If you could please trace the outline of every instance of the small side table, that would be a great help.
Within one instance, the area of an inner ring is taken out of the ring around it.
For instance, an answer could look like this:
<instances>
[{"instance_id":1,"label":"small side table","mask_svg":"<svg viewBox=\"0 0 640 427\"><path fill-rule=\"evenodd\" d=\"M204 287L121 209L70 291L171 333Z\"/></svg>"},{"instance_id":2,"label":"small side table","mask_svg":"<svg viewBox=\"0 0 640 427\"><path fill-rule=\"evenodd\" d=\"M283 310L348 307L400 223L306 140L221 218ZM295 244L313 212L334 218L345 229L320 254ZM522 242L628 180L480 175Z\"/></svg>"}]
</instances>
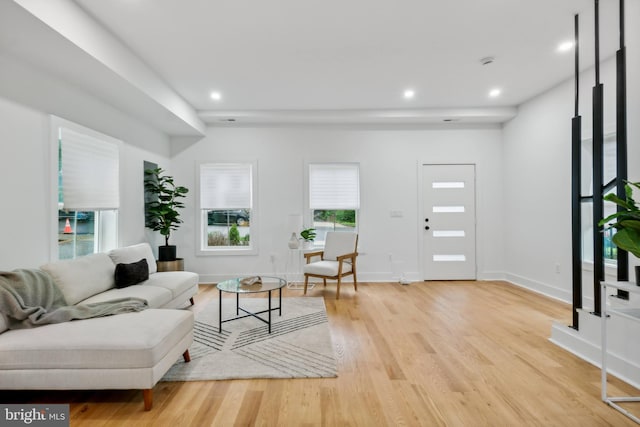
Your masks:
<instances>
[{"instance_id":1,"label":"small side table","mask_svg":"<svg viewBox=\"0 0 640 427\"><path fill-rule=\"evenodd\" d=\"M289 276L293 274L289 271L292 267L296 275L301 273L303 269L302 262L303 256L305 251L310 251L307 249L300 248L290 249L289 254L289 259L285 267L287 279L287 288L295 290L304 290L304 282L297 282L293 280L289 280ZM315 283L308 283L308 290L312 290L315 285Z\"/></svg>"},{"instance_id":2,"label":"small side table","mask_svg":"<svg viewBox=\"0 0 640 427\"><path fill-rule=\"evenodd\" d=\"M619 405L618 402L640 402L640 396L618 396L616 397L607 395L607 376L608 372L607 363L608 354L607 349L607 317L615 315L636 322L640 322L640 308L636 307L624 308L607 307L607 288L626 291L632 294L640 294L640 287L630 282L617 282L601 281L601 354L601 396L603 401L612 407L625 415L640 425L640 418ZM631 337L628 339L637 339L637 337Z\"/></svg>"},{"instance_id":3,"label":"small side table","mask_svg":"<svg viewBox=\"0 0 640 427\"><path fill-rule=\"evenodd\" d=\"M184 271L184 258L178 258L170 261L156 261L157 267L157 272L176 271Z\"/></svg>"}]
</instances>

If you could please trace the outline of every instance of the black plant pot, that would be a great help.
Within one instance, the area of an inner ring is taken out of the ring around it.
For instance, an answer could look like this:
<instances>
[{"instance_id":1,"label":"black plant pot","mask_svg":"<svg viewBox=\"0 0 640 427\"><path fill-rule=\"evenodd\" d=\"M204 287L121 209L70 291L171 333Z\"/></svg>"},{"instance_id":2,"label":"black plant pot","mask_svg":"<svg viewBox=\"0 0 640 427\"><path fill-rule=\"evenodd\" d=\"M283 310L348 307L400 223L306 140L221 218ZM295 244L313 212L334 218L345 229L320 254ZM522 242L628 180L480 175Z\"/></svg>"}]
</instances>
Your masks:
<instances>
[{"instance_id":1,"label":"black plant pot","mask_svg":"<svg viewBox=\"0 0 640 427\"><path fill-rule=\"evenodd\" d=\"M636 285L640 286L640 266L635 266L635 279Z\"/></svg>"},{"instance_id":2,"label":"black plant pot","mask_svg":"<svg viewBox=\"0 0 640 427\"><path fill-rule=\"evenodd\" d=\"M177 250L175 245L166 245L164 246L159 246L158 249L158 260L161 261L173 261L177 259Z\"/></svg>"}]
</instances>

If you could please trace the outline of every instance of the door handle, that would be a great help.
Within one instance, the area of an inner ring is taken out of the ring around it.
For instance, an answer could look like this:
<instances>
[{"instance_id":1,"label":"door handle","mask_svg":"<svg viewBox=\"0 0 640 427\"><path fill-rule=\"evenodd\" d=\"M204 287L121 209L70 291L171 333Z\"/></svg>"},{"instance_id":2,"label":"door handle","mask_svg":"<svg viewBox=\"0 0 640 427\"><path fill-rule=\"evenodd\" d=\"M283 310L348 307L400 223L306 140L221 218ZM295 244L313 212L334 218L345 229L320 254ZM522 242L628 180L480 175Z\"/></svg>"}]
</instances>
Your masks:
<instances>
[{"instance_id":1,"label":"door handle","mask_svg":"<svg viewBox=\"0 0 640 427\"><path fill-rule=\"evenodd\" d=\"M429 222L429 218L425 218L425 222Z\"/></svg>"},{"instance_id":2,"label":"door handle","mask_svg":"<svg viewBox=\"0 0 640 427\"><path fill-rule=\"evenodd\" d=\"M431 228L429 226L425 226L425 230L429 230Z\"/></svg>"}]
</instances>

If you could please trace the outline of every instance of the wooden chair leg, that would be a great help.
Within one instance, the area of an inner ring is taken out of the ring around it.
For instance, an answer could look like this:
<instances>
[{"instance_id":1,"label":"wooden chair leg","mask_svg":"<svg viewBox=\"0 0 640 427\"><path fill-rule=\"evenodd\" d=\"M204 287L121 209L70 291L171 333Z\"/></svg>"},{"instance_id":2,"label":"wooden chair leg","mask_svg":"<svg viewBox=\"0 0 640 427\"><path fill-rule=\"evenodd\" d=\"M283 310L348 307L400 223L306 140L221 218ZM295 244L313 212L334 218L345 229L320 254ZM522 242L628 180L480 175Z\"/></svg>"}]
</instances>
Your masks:
<instances>
[{"instance_id":1,"label":"wooden chair leg","mask_svg":"<svg viewBox=\"0 0 640 427\"><path fill-rule=\"evenodd\" d=\"M337 284L336 299L339 299L340 295L340 293L341 277L339 276L338 275Z\"/></svg>"},{"instance_id":2,"label":"wooden chair leg","mask_svg":"<svg viewBox=\"0 0 640 427\"><path fill-rule=\"evenodd\" d=\"M308 284L308 280L309 276L305 275L304 288L304 293L306 296Z\"/></svg>"},{"instance_id":3,"label":"wooden chair leg","mask_svg":"<svg viewBox=\"0 0 640 427\"><path fill-rule=\"evenodd\" d=\"M151 389L143 389L144 410L147 411L151 410L153 401L153 390Z\"/></svg>"},{"instance_id":4,"label":"wooden chair leg","mask_svg":"<svg viewBox=\"0 0 640 427\"><path fill-rule=\"evenodd\" d=\"M327 285L327 283L326 278L323 278L323 283L325 288Z\"/></svg>"},{"instance_id":5,"label":"wooden chair leg","mask_svg":"<svg viewBox=\"0 0 640 427\"><path fill-rule=\"evenodd\" d=\"M355 266L353 270L353 274L354 288L356 292L357 290L357 278L355 268Z\"/></svg>"},{"instance_id":6,"label":"wooden chair leg","mask_svg":"<svg viewBox=\"0 0 640 427\"><path fill-rule=\"evenodd\" d=\"M183 354L183 358L185 362L186 363L190 362L191 359L190 358L189 350L187 349Z\"/></svg>"}]
</instances>

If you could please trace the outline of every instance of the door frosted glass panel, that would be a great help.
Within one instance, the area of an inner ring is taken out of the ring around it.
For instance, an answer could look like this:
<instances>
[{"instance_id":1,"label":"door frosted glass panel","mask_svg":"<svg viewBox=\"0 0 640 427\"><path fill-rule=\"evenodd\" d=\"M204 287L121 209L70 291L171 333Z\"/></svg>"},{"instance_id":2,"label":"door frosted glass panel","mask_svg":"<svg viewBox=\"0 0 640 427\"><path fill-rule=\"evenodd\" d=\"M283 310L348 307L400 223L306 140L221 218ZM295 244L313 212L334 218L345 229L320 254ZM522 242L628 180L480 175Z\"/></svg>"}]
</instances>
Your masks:
<instances>
[{"instance_id":1,"label":"door frosted glass panel","mask_svg":"<svg viewBox=\"0 0 640 427\"><path fill-rule=\"evenodd\" d=\"M444 254L440 255L433 255L433 258L434 262L462 262L466 261L466 256L461 254Z\"/></svg>"},{"instance_id":2,"label":"door frosted glass panel","mask_svg":"<svg viewBox=\"0 0 640 427\"><path fill-rule=\"evenodd\" d=\"M465 233L464 230L434 230L433 233L433 237L465 237Z\"/></svg>"},{"instance_id":3,"label":"door frosted glass panel","mask_svg":"<svg viewBox=\"0 0 640 427\"><path fill-rule=\"evenodd\" d=\"M450 189L455 188L459 188L461 189L465 187L465 183L461 181L456 181L458 182L433 182L431 187L435 189L446 188Z\"/></svg>"},{"instance_id":4,"label":"door frosted glass panel","mask_svg":"<svg viewBox=\"0 0 640 427\"><path fill-rule=\"evenodd\" d=\"M432 211L435 213L464 213L465 211L465 207L463 206L433 206Z\"/></svg>"}]
</instances>

